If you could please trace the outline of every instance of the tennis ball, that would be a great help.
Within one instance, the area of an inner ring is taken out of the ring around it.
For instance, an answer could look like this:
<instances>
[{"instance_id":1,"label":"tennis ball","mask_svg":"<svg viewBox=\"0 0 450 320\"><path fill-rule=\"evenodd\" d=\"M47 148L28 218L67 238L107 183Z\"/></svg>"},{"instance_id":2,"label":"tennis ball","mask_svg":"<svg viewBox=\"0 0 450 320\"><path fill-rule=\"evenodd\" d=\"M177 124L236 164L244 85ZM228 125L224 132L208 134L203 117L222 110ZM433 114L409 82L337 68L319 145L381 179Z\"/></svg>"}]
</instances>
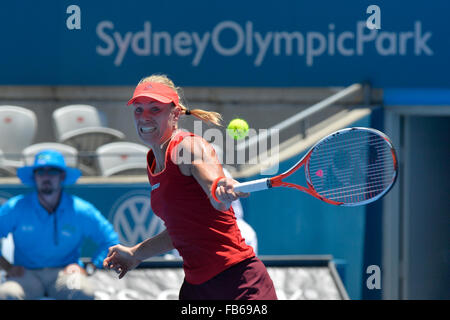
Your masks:
<instances>
[{"instance_id":1,"label":"tennis ball","mask_svg":"<svg viewBox=\"0 0 450 320\"><path fill-rule=\"evenodd\" d=\"M247 135L249 130L249 126L247 122L245 120L237 118L238 119L233 119L229 124L227 128L227 131L230 136L237 140L245 138Z\"/></svg>"}]
</instances>

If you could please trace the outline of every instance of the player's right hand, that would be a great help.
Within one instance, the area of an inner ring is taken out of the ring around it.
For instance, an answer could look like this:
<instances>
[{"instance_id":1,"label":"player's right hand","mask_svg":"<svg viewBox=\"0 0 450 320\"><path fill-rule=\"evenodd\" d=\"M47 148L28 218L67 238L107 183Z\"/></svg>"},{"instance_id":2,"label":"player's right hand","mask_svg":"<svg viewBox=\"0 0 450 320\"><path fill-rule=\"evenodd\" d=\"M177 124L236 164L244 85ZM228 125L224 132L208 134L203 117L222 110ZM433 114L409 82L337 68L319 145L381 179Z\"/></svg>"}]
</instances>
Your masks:
<instances>
[{"instance_id":1,"label":"player's right hand","mask_svg":"<svg viewBox=\"0 0 450 320\"><path fill-rule=\"evenodd\" d=\"M228 209L232 202L240 198L244 198L249 197L250 193L236 192L235 193L234 188L233 186L239 182L235 180L230 178L223 178L218 182L217 187L215 191L216 193L216 197L223 203L227 204Z\"/></svg>"}]
</instances>

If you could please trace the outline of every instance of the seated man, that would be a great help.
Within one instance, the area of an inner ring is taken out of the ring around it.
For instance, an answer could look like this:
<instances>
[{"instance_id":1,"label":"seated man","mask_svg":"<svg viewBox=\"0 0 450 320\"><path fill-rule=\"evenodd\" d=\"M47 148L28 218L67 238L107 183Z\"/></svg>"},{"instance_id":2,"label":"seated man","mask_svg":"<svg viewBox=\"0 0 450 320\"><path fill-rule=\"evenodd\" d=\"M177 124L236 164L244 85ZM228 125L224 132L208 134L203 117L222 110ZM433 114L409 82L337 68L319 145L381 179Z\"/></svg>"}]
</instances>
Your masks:
<instances>
[{"instance_id":1,"label":"seated man","mask_svg":"<svg viewBox=\"0 0 450 320\"><path fill-rule=\"evenodd\" d=\"M44 150L37 154L33 166L26 166L18 169L17 174L23 183L35 188L35 192L10 198L0 209L0 238L12 233L14 241L14 266L0 256L0 268L6 269L7 275L6 282L0 284L0 299L35 299L46 295L56 299L94 299L94 294L80 260L81 248L84 239L88 237L97 244L97 250L92 258L93 266L101 267L109 247L118 243L118 237L112 226L100 212L91 204L64 191L62 187L75 183L81 174L78 169L67 167L62 153L52 150Z\"/></svg>"}]
</instances>

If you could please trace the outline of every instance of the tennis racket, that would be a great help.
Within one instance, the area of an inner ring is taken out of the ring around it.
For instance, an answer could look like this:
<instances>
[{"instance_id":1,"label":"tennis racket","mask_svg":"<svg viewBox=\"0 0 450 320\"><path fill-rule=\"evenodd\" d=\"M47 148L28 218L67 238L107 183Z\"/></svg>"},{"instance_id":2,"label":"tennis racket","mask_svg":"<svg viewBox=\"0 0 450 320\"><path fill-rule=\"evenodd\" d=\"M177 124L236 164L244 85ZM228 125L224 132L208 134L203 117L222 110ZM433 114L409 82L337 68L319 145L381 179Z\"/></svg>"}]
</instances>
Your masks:
<instances>
[{"instance_id":1,"label":"tennis racket","mask_svg":"<svg viewBox=\"0 0 450 320\"><path fill-rule=\"evenodd\" d=\"M364 205L379 199L386 194L395 183L398 172L398 165L395 150L389 138L380 131L368 128L355 127L340 130L329 135L322 139L313 146L303 158L287 171L277 176L236 184L234 190L240 192L252 192L277 187L289 187L305 192L329 204L344 206L351 206ZM304 167L307 187L283 181L301 168Z\"/></svg>"}]
</instances>

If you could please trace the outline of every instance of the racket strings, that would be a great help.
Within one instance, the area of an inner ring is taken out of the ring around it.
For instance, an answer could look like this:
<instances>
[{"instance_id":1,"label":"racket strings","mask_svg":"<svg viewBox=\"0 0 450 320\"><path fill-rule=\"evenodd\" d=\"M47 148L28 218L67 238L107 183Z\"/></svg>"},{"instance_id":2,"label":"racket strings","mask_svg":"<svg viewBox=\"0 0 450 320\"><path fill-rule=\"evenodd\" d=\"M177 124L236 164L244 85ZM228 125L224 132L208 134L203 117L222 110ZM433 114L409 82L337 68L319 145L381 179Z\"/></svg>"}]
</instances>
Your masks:
<instances>
[{"instance_id":1,"label":"racket strings","mask_svg":"<svg viewBox=\"0 0 450 320\"><path fill-rule=\"evenodd\" d=\"M377 144L382 145L386 145L386 141L383 138L379 137L358 137L360 138L342 139L338 139L341 141L329 141L331 140L326 141L326 145L318 146L317 145L316 150L320 150L324 148L326 148L326 150L342 148L344 146L349 149L352 147L364 145L375 145Z\"/></svg>"},{"instance_id":2,"label":"racket strings","mask_svg":"<svg viewBox=\"0 0 450 320\"><path fill-rule=\"evenodd\" d=\"M358 192L363 190L364 189L377 188L385 184L372 184L362 183L364 184L355 185L351 185L351 186L334 189L327 190L322 192L320 192L320 194L327 197L333 195L335 195L340 193L357 194L354 192Z\"/></svg>"},{"instance_id":3,"label":"racket strings","mask_svg":"<svg viewBox=\"0 0 450 320\"><path fill-rule=\"evenodd\" d=\"M386 142L379 140L371 143L363 140L361 140L356 143L351 143L341 142L340 145L331 146L326 145L325 148L317 148L316 152L320 153L321 152L324 154L320 155L322 162L327 161L336 157L335 151L345 152L349 155L355 155L364 151L368 148L358 148L358 146L365 145L376 149L377 151L382 150L389 151L390 154L390 149L386 149Z\"/></svg>"},{"instance_id":4,"label":"racket strings","mask_svg":"<svg viewBox=\"0 0 450 320\"><path fill-rule=\"evenodd\" d=\"M372 183L377 181L381 183L388 182L390 178L392 178L393 167L383 168L375 167L371 170L366 172L352 172L347 174L343 173L336 174L330 179L334 178L341 182L341 186L339 186L339 189L344 188L348 188L353 186L357 187L358 185L367 183L368 182L372 182ZM325 188L328 186L327 190L330 190L331 186L326 185L327 180L326 182L316 183L315 186L316 191L325 191Z\"/></svg>"},{"instance_id":5,"label":"racket strings","mask_svg":"<svg viewBox=\"0 0 450 320\"><path fill-rule=\"evenodd\" d=\"M326 198L332 200L340 202L348 203L353 202L358 202L370 199L384 191L385 189L383 186L382 188L372 189L366 191L360 190L363 192L354 193L347 195L343 194L326 196Z\"/></svg>"},{"instance_id":6,"label":"racket strings","mask_svg":"<svg viewBox=\"0 0 450 320\"><path fill-rule=\"evenodd\" d=\"M364 142L366 145L368 139L373 141L386 143L385 139L381 137L374 134L370 135L370 136L365 133L360 131L359 133L358 131L359 136L354 135L356 134L351 134L351 138L349 133L347 133L347 137L343 138L344 133L340 135L342 136L333 136L331 137L322 144L322 146L316 146L317 150L321 150L319 149L323 146L326 146L327 148L344 144L349 146L349 142L358 142L356 143Z\"/></svg>"},{"instance_id":7,"label":"racket strings","mask_svg":"<svg viewBox=\"0 0 450 320\"><path fill-rule=\"evenodd\" d=\"M358 145L346 144L342 144L344 145L338 147L328 148L326 150L319 150L319 152L322 151L323 154L320 155L322 163L323 162L329 161L333 160L334 161L336 157L336 152L340 152L347 155L352 157L357 156L361 156L366 158L370 157L363 153L366 153L370 147L372 151L380 152L382 153L389 152L390 155L390 150L385 148L386 144L382 142L378 142L376 143L369 144L369 148L362 148L361 143ZM318 165L320 164L316 163Z\"/></svg>"},{"instance_id":8,"label":"racket strings","mask_svg":"<svg viewBox=\"0 0 450 320\"><path fill-rule=\"evenodd\" d=\"M392 180L392 176L384 176L382 181L378 183L369 184L365 183L358 185L354 185L346 187L337 188L332 190L318 191L320 195L331 200L346 203L354 203L370 199L385 190L388 185L387 181Z\"/></svg>"},{"instance_id":9,"label":"racket strings","mask_svg":"<svg viewBox=\"0 0 450 320\"><path fill-rule=\"evenodd\" d=\"M368 185L367 181L359 184L353 184L346 186L340 187L333 189L325 189L321 190L315 188L316 191L323 195L329 193L331 193L341 191L354 191L358 190L358 189ZM374 183L371 183L371 185L382 185L386 182L383 181L389 181L387 180L392 179L392 176L383 172L379 171L381 172L377 175L374 175L374 177L379 180L374 180ZM374 184L377 183L379 184Z\"/></svg>"},{"instance_id":10,"label":"racket strings","mask_svg":"<svg viewBox=\"0 0 450 320\"><path fill-rule=\"evenodd\" d=\"M367 169L367 173L371 168L379 168L379 164L377 163L373 163L375 164L371 164L361 167L361 170ZM390 154L386 154L379 158L381 160L392 160L392 155ZM355 169L351 165L349 168L345 169L341 169L341 171L339 171L339 174L346 173ZM323 167L319 165L315 165L317 166L311 166L309 167L311 172L314 172ZM387 162L386 166L390 166L394 167L394 163L391 161Z\"/></svg>"},{"instance_id":11,"label":"racket strings","mask_svg":"<svg viewBox=\"0 0 450 320\"><path fill-rule=\"evenodd\" d=\"M308 167L309 179L317 193L328 199L348 204L362 202L383 193L393 182L396 170L392 152L388 140L370 131L350 131L330 138L317 147L311 154Z\"/></svg>"},{"instance_id":12,"label":"racket strings","mask_svg":"<svg viewBox=\"0 0 450 320\"><path fill-rule=\"evenodd\" d=\"M349 156L354 155L359 155L357 154L361 152L361 149L353 148L355 149L349 149L353 147L352 145L345 145L345 148L351 150L344 150L342 147L335 150L339 150L347 152ZM379 148L380 145L381 147L385 146L385 143L381 142L380 142L379 143L370 145L371 147L376 148L377 151L381 150L382 152L386 152L387 150L383 148ZM323 157L323 161L332 159L336 156L334 154L329 152L329 151L333 151L331 150L329 148ZM390 154L390 150L389 150L389 154Z\"/></svg>"}]
</instances>

